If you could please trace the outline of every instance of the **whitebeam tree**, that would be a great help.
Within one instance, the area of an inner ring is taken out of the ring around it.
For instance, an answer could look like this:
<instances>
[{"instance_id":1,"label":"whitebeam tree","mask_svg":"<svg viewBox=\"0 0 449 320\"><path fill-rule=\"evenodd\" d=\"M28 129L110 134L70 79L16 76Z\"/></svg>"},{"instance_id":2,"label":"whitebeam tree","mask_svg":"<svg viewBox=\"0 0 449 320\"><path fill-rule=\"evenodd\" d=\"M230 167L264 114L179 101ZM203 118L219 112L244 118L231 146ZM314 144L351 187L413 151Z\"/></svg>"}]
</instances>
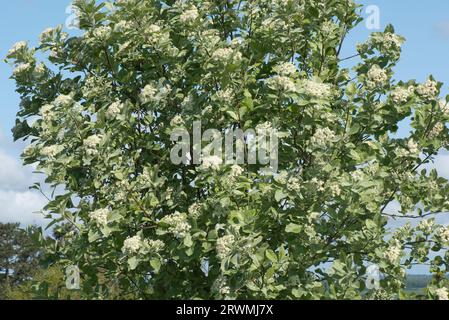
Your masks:
<instances>
[{"instance_id":1,"label":"whitebeam tree","mask_svg":"<svg viewBox=\"0 0 449 320\"><path fill-rule=\"evenodd\" d=\"M432 299L448 299L448 284L444 276L449 267L449 228L435 223L434 216L449 211L449 181L424 168L448 143L449 104L439 99L441 84L431 77L424 83L395 81L392 69L399 60L403 38L395 34L391 25L354 49L353 60L340 55L345 37L361 20L360 7L351 0L230 0L202 1L117 0L112 3L78 0L73 3L78 10L82 35L70 37L59 27L44 31L36 49L21 41L11 49L6 59L15 67L13 74L22 101L13 137L31 141L23 156L25 165L35 163L52 187L63 186L64 193L51 199L45 210L53 220L52 225L69 222L73 229L60 240L43 240L48 257L55 263L79 266L85 298L108 298L108 290L98 282L98 272L135 298L152 299L166 298L375 299L404 298L405 271L416 264L427 264L435 276L425 295ZM275 175L262 174L260 165L173 164L170 160L171 134L178 127L190 128L199 119L204 129L274 128L282 134L279 143L279 170ZM366 288L366 268L377 264L382 275L378 286ZM394 138L400 122L409 118L412 127L407 138ZM387 222L392 218L414 221L418 217L422 222L395 229ZM387 210L392 203L401 207L397 213ZM351 68L342 68L342 61L353 61Z\"/></svg>"}]
</instances>

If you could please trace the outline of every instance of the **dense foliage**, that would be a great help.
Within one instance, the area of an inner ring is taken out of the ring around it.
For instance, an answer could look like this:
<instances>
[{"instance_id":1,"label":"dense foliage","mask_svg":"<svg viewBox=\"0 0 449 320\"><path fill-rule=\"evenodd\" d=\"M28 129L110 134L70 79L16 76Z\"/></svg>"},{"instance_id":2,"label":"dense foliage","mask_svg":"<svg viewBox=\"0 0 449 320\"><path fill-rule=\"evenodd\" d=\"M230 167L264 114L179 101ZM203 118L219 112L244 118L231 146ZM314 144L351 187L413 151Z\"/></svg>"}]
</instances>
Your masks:
<instances>
[{"instance_id":1,"label":"dense foliage","mask_svg":"<svg viewBox=\"0 0 449 320\"><path fill-rule=\"evenodd\" d=\"M31 143L22 156L26 164L36 163L51 186L64 186L64 193L53 198L45 209L55 224L68 221L73 228L58 240L42 240L50 260L65 265L78 265L82 273L84 298L108 298L108 291L98 289L98 270L126 292L133 292L137 298L236 298L339 299L406 297L403 291L406 269L425 262L436 277L426 294L431 298L448 299L448 285L444 277L449 264L449 229L424 216L449 211L448 182L434 171L422 170L448 143L449 106L438 98L442 84L431 77L424 83L394 80L393 68L399 60L403 38L395 34L391 25L358 46L352 61L340 56L346 35L361 21L359 7L350 0L237 0L196 1L118 0L113 3L76 0L82 34L70 37L59 27L44 31L38 48L21 41L9 51L8 60L16 66L13 75L22 101L14 133L15 139L28 139ZM170 160L171 132L180 127L190 128L194 120L202 120L203 129L274 128L280 133L278 174L262 173L260 165L199 166L191 164L174 165ZM393 203L400 205L399 218L424 217L418 227L408 224L395 231L387 221L395 215L386 209ZM366 269L369 264L377 264L383 276L378 290L365 290ZM408 119L412 129L406 138L395 135L401 122Z\"/></svg>"}]
</instances>

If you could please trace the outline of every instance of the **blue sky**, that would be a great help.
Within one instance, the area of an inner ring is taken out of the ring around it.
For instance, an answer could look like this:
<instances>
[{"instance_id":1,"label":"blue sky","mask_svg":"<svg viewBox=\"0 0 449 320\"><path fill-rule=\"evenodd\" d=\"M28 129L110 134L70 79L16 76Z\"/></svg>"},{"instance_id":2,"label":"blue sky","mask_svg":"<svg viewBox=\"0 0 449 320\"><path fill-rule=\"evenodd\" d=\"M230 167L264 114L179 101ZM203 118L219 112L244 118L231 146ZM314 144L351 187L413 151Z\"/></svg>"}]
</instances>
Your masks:
<instances>
[{"instance_id":1,"label":"blue sky","mask_svg":"<svg viewBox=\"0 0 449 320\"><path fill-rule=\"evenodd\" d=\"M377 5L380 10L381 30L390 22L394 25L397 33L406 37L407 41L403 49L402 59L396 68L396 80L416 79L423 82L429 74L433 74L435 78L445 83L445 94L449 85L449 15L449 1L445 0L412 1L406 0L359 0L358 2L365 5ZM22 168L18 157L23 144L13 144L10 132L19 104L19 98L15 92L14 83L9 78L12 68L1 61L0 66L0 160L0 209L0 222L18 221L25 225L31 223L43 223L38 214L33 213L43 206L45 202L42 196L28 190L28 186L39 177L32 174L32 168ZM4 58L9 48L17 41L28 40L32 45L36 44L39 34L48 27L64 24L69 15L66 10L71 0L11 0L3 1L0 13L0 58ZM365 23L361 23L348 39L343 49L342 57L349 56L355 53L355 44L364 41L373 30L366 29ZM449 178L449 155L443 152L437 159L435 164L440 174ZM402 130L409 130L406 126Z\"/></svg>"}]
</instances>

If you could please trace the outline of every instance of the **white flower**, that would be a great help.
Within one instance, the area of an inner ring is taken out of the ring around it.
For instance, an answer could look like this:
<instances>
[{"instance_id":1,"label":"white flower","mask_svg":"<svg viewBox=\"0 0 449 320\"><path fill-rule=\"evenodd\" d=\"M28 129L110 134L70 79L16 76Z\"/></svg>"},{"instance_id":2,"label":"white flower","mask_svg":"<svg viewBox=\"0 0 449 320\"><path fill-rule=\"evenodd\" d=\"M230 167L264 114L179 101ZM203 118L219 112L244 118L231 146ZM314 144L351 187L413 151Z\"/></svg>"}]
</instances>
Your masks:
<instances>
[{"instance_id":1,"label":"white flower","mask_svg":"<svg viewBox=\"0 0 449 320\"><path fill-rule=\"evenodd\" d=\"M140 236L133 236L135 237L130 237L125 240L122 248L122 252L126 254L134 254L139 252L142 247L143 244L141 240Z\"/></svg>"},{"instance_id":2,"label":"white flower","mask_svg":"<svg viewBox=\"0 0 449 320\"><path fill-rule=\"evenodd\" d=\"M223 162L222 158L218 157L220 156L212 155L214 156L210 156L204 157L202 163L201 167L203 170L207 169L218 170L220 166Z\"/></svg>"},{"instance_id":3,"label":"white flower","mask_svg":"<svg viewBox=\"0 0 449 320\"><path fill-rule=\"evenodd\" d=\"M414 89L411 85L409 88L397 87L391 94L391 98L393 102L397 104L406 103L410 97L413 93Z\"/></svg>"},{"instance_id":4,"label":"white flower","mask_svg":"<svg viewBox=\"0 0 449 320\"><path fill-rule=\"evenodd\" d=\"M43 43L51 42L53 41L53 37L55 30L54 28L47 28L41 33L40 37L40 41L41 45Z\"/></svg>"},{"instance_id":5,"label":"white flower","mask_svg":"<svg viewBox=\"0 0 449 320\"><path fill-rule=\"evenodd\" d=\"M311 139L312 146L313 145L317 147L325 147L329 145L336 137L335 133L329 128L319 128L315 133Z\"/></svg>"},{"instance_id":6,"label":"white flower","mask_svg":"<svg viewBox=\"0 0 449 320\"><path fill-rule=\"evenodd\" d=\"M155 97L158 91L158 90L154 85L150 84L149 84L145 86L141 92L140 97L141 101L144 103L151 102L155 100Z\"/></svg>"},{"instance_id":7,"label":"white flower","mask_svg":"<svg viewBox=\"0 0 449 320\"><path fill-rule=\"evenodd\" d=\"M163 242L160 240L148 240L150 241L145 241L145 243L148 247L149 251L157 253L161 251L162 251L165 246L164 242Z\"/></svg>"},{"instance_id":8,"label":"white flower","mask_svg":"<svg viewBox=\"0 0 449 320\"><path fill-rule=\"evenodd\" d=\"M215 94L216 98L220 103L229 104L231 103L234 97L234 91L230 88L228 88L224 90L220 90Z\"/></svg>"},{"instance_id":9,"label":"white flower","mask_svg":"<svg viewBox=\"0 0 449 320\"><path fill-rule=\"evenodd\" d=\"M445 127L442 123L437 123L431 130L429 133L429 137L432 139L437 138L443 131Z\"/></svg>"},{"instance_id":10,"label":"white flower","mask_svg":"<svg viewBox=\"0 0 449 320\"><path fill-rule=\"evenodd\" d=\"M284 76L276 75L266 80L267 85L271 88L278 91L291 92L296 92L297 90L296 86L293 80L288 77Z\"/></svg>"},{"instance_id":11,"label":"white flower","mask_svg":"<svg viewBox=\"0 0 449 320\"><path fill-rule=\"evenodd\" d=\"M426 99L430 99L435 98L435 97L438 93L438 91L437 82L430 79L428 79L425 83L418 86L416 90L419 95L423 98Z\"/></svg>"},{"instance_id":12,"label":"white flower","mask_svg":"<svg viewBox=\"0 0 449 320\"><path fill-rule=\"evenodd\" d=\"M190 9L186 10L181 14L180 18L180 22L184 23L185 24L190 23L196 20L198 17L199 16L197 8L194 6L193 5Z\"/></svg>"},{"instance_id":13,"label":"white flower","mask_svg":"<svg viewBox=\"0 0 449 320\"><path fill-rule=\"evenodd\" d=\"M168 225L169 225L168 231L178 238L185 238L189 232L191 228L190 224L187 221L187 216L178 212L175 212L174 214L167 216L162 219L162 222Z\"/></svg>"},{"instance_id":14,"label":"white flower","mask_svg":"<svg viewBox=\"0 0 449 320\"><path fill-rule=\"evenodd\" d=\"M216 248L218 257L221 259L225 259L231 252L234 245L235 239L236 238L232 235L227 235L218 239L217 238Z\"/></svg>"},{"instance_id":15,"label":"white flower","mask_svg":"<svg viewBox=\"0 0 449 320\"><path fill-rule=\"evenodd\" d=\"M161 27L157 25L153 24L148 27L148 31L151 33L157 33L161 31Z\"/></svg>"},{"instance_id":16,"label":"white flower","mask_svg":"<svg viewBox=\"0 0 449 320\"><path fill-rule=\"evenodd\" d=\"M408 142L407 147L408 145L408 149L410 153L410 154L415 155L419 153L419 145L412 139L411 138Z\"/></svg>"},{"instance_id":17,"label":"white flower","mask_svg":"<svg viewBox=\"0 0 449 320\"><path fill-rule=\"evenodd\" d=\"M110 26L102 26L95 28L93 31L93 37L97 40L101 42L107 41L109 39L112 30Z\"/></svg>"},{"instance_id":18,"label":"white flower","mask_svg":"<svg viewBox=\"0 0 449 320\"><path fill-rule=\"evenodd\" d=\"M105 114L107 119L113 119L122 112L122 110L124 107L123 103L119 102L121 101L116 101L110 105Z\"/></svg>"},{"instance_id":19,"label":"white flower","mask_svg":"<svg viewBox=\"0 0 449 320\"><path fill-rule=\"evenodd\" d=\"M367 84L368 88L372 89L383 85L388 81L388 76L386 71L379 66L377 65L373 65L367 74Z\"/></svg>"},{"instance_id":20,"label":"white flower","mask_svg":"<svg viewBox=\"0 0 449 320\"><path fill-rule=\"evenodd\" d=\"M274 67L274 71L278 74L282 76L291 76L297 73L297 69L295 65L289 62L285 62L280 64L279 64Z\"/></svg>"},{"instance_id":21,"label":"white flower","mask_svg":"<svg viewBox=\"0 0 449 320\"><path fill-rule=\"evenodd\" d=\"M303 84L303 88L304 88L306 94L315 98L322 99L327 99L331 98L332 94L332 88L330 84L325 84L310 80L305 80Z\"/></svg>"},{"instance_id":22,"label":"white flower","mask_svg":"<svg viewBox=\"0 0 449 320\"><path fill-rule=\"evenodd\" d=\"M100 144L102 141L103 137L100 135L94 135L87 138L83 141L83 145L84 145L86 149L86 153L89 155L94 156L99 154L99 152L97 149Z\"/></svg>"},{"instance_id":23,"label":"white flower","mask_svg":"<svg viewBox=\"0 0 449 320\"><path fill-rule=\"evenodd\" d=\"M440 100L439 105L441 112L447 115L449 114L449 103L444 100Z\"/></svg>"},{"instance_id":24,"label":"white flower","mask_svg":"<svg viewBox=\"0 0 449 320\"><path fill-rule=\"evenodd\" d=\"M449 227L441 227L438 233L438 235L444 245L449 245Z\"/></svg>"},{"instance_id":25,"label":"white flower","mask_svg":"<svg viewBox=\"0 0 449 320\"><path fill-rule=\"evenodd\" d=\"M53 117L54 112L53 111L53 105L49 104L47 104L41 107L41 114L44 121L50 121Z\"/></svg>"},{"instance_id":26,"label":"white flower","mask_svg":"<svg viewBox=\"0 0 449 320\"><path fill-rule=\"evenodd\" d=\"M230 175L232 177L237 177L241 175L244 171L244 170L241 166L237 165L232 165Z\"/></svg>"},{"instance_id":27,"label":"white flower","mask_svg":"<svg viewBox=\"0 0 449 320\"><path fill-rule=\"evenodd\" d=\"M439 301L440 300L449 300L449 292L447 288L439 288L435 290L435 293Z\"/></svg>"},{"instance_id":28,"label":"white flower","mask_svg":"<svg viewBox=\"0 0 449 320\"><path fill-rule=\"evenodd\" d=\"M63 107L70 106L72 103L73 105L73 100L71 96L67 95L59 95L55 100L53 103L56 107Z\"/></svg>"},{"instance_id":29,"label":"white flower","mask_svg":"<svg viewBox=\"0 0 449 320\"><path fill-rule=\"evenodd\" d=\"M28 72L29 72L32 67L33 66L29 63L21 63L17 65L13 72L14 76L20 76Z\"/></svg>"},{"instance_id":30,"label":"white flower","mask_svg":"<svg viewBox=\"0 0 449 320\"><path fill-rule=\"evenodd\" d=\"M288 181L287 185L287 189L292 192L299 192L301 188L300 181L299 179L295 177L291 177Z\"/></svg>"},{"instance_id":31,"label":"white flower","mask_svg":"<svg viewBox=\"0 0 449 320\"><path fill-rule=\"evenodd\" d=\"M388 33L384 33L383 38L383 45L384 45L386 49L392 49L390 48L396 49L401 47L403 43L403 42L402 38L395 34L387 32Z\"/></svg>"},{"instance_id":32,"label":"white flower","mask_svg":"<svg viewBox=\"0 0 449 320\"><path fill-rule=\"evenodd\" d=\"M45 74L47 70L46 66L42 63L39 63L36 67L34 71L35 76L38 78L42 78Z\"/></svg>"},{"instance_id":33,"label":"white flower","mask_svg":"<svg viewBox=\"0 0 449 320\"><path fill-rule=\"evenodd\" d=\"M219 63L238 62L242 60L242 53L231 48L218 48L212 55L212 60Z\"/></svg>"},{"instance_id":34,"label":"white flower","mask_svg":"<svg viewBox=\"0 0 449 320\"><path fill-rule=\"evenodd\" d=\"M92 219L97 225L104 226L108 224L108 218L109 210L104 208L103 209L99 209L89 214L90 219Z\"/></svg>"},{"instance_id":35,"label":"white flower","mask_svg":"<svg viewBox=\"0 0 449 320\"><path fill-rule=\"evenodd\" d=\"M433 220L422 220L418 226L418 229L422 231L427 234L431 232L433 227L435 224Z\"/></svg>"},{"instance_id":36,"label":"white flower","mask_svg":"<svg viewBox=\"0 0 449 320\"><path fill-rule=\"evenodd\" d=\"M341 189L339 185L338 184L334 184L330 186L330 190L331 192L333 197L337 197L341 195Z\"/></svg>"},{"instance_id":37,"label":"white flower","mask_svg":"<svg viewBox=\"0 0 449 320\"><path fill-rule=\"evenodd\" d=\"M9 49L7 56L9 57L17 54L22 52L23 51L27 48L27 44L25 41L21 41L16 43Z\"/></svg>"},{"instance_id":38,"label":"white flower","mask_svg":"<svg viewBox=\"0 0 449 320\"><path fill-rule=\"evenodd\" d=\"M54 157L59 154L61 150L61 147L56 145L51 145L53 146L49 146L42 148L41 153L44 156L48 158L52 159L56 158Z\"/></svg>"},{"instance_id":39,"label":"white flower","mask_svg":"<svg viewBox=\"0 0 449 320\"><path fill-rule=\"evenodd\" d=\"M195 218L195 219L199 217L201 213L201 210L202 206L198 203L194 203L189 207L188 212L191 217Z\"/></svg>"},{"instance_id":40,"label":"white flower","mask_svg":"<svg viewBox=\"0 0 449 320\"><path fill-rule=\"evenodd\" d=\"M184 125L184 121L182 117L179 115L177 115L171 120L170 125L173 127L179 127Z\"/></svg>"},{"instance_id":41,"label":"white flower","mask_svg":"<svg viewBox=\"0 0 449 320\"><path fill-rule=\"evenodd\" d=\"M402 253L402 250L400 246L398 245L394 245L387 249L385 253L384 252L385 257L388 261L392 263L396 263L400 257Z\"/></svg>"}]
</instances>

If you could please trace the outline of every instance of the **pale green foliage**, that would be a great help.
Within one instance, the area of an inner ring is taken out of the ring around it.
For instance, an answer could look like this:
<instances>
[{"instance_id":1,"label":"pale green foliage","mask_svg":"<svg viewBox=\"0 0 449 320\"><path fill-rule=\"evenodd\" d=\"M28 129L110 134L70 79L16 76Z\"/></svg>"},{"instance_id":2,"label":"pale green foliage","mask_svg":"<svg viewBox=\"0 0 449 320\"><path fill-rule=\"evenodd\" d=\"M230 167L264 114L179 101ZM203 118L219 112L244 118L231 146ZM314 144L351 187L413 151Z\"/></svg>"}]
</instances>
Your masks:
<instances>
[{"instance_id":1,"label":"pale green foliage","mask_svg":"<svg viewBox=\"0 0 449 320\"><path fill-rule=\"evenodd\" d=\"M46 208L57 222L68 221L76 228L59 241L46 243L47 253L62 264L77 264L81 270L86 297L107 297L92 284L100 268L108 279L117 279L124 291L132 291L141 298L285 298L293 299L402 297L405 269L416 263L431 263L431 272L441 275L447 272L449 257L444 253L449 243L448 229L434 224L390 230L385 207L397 199L404 217L415 210L420 214L435 214L449 210L448 183L435 172L420 171L448 143L448 109L438 96L442 84L430 79L424 84L394 81L392 70L399 58L403 41L390 26L358 47L358 57L351 70L342 68L340 53L345 35L361 21L358 8L352 1L322 0L185 1L123 0L108 6L77 0L83 36L69 37L58 28L46 32L38 49L21 43L7 57L16 67L14 75L22 101L14 138L27 138L33 143L24 153L25 163L36 163L53 186L64 185L66 192L49 203ZM263 176L258 165L222 166L215 170L201 170L195 165L173 165L170 161L170 132L180 125L190 128L194 120L202 120L203 129L252 128L269 125L282 133L279 158L280 174ZM383 275L380 291L364 291L366 265L378 264ZM392 138L402 120L411 117L411 136L399 139ZM444 298L444 280L434 282L428 297ZM48 67L38 63L37 53L49 53ZM430 260L430 250L439 253Z\"/></svg>"}]
</instances>

